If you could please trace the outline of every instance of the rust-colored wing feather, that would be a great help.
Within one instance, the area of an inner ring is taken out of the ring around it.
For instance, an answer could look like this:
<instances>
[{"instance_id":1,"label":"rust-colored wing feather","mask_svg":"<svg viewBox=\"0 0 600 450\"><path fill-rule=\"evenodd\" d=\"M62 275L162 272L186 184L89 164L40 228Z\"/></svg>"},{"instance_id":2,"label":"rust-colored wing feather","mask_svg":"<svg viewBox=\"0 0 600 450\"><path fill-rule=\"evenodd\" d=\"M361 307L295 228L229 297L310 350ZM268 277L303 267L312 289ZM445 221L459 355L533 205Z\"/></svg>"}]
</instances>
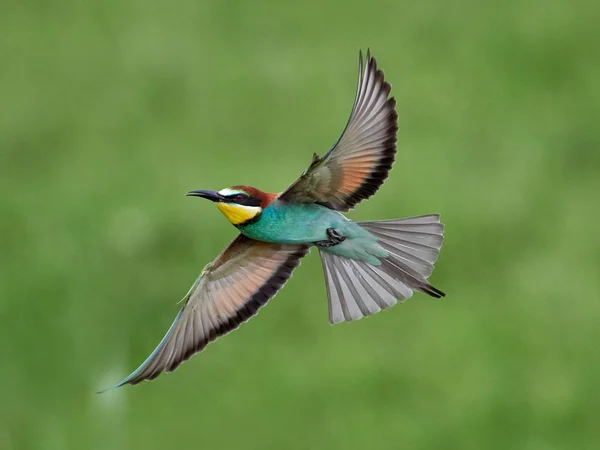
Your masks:
<instances>
[{"instance_id":1,"label":"rust-colored wing feather","mask_svg":"<svg viewBox=\"0 0 600 450\"><path fill-rule=\"evenodd\" d=\"M385 81L383 72L378 70L376 61L368 51L365 64L361 54L359 58L359 77L356 97L350 118L342 135L336 144L321 158L314 154L312 163L299 179L280 195L280 200L299 203L318 203L342 212L351 209L358 203L374 194L387 177L394 161L396 152L397 116L395 109L395 98L389 98L391 85Z\"/></svg>"},{"instance_id":2,"label":"rust-colored wing feather","mask_svg":"<svg viewBox=\"0 0 600 450\"><path fill-rule=\"evenodd\" d=\"M207 344L219 337L235 329L257 313L260 307L273 297L291 276L294 269L300 264L300 259L308 252L308 247L304 245L275 244L255 241L240 234L213 262L206 267L184 299L185 303L166 335L155 350L139 368L115 387L154 379L164 371L173 371L184 361L203 349Z\"/></svg>"}]
</instances>

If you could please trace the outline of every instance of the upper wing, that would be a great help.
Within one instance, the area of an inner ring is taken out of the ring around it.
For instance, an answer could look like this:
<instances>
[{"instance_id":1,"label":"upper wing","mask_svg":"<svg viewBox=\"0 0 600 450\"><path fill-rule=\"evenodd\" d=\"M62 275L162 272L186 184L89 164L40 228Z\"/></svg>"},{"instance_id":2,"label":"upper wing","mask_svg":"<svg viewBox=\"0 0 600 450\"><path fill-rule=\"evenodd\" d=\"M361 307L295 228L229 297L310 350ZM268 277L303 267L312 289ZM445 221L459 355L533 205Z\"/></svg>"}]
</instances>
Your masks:
<instances>
[{"instance_id":1,"label":"upper wing","mask_svg":"<svg viewBox=\"0 0 600 450\"><path fill-rule=\"evenodd\" d=\"M200 351L210 342L234 329L257 313L259 308L272 298L291 276L294 269L300 264L300 259L308 252L308 246L302 245L274 244L252 240L240 234L213 262L206 267L184 299L186 303L178 314L166 335L158 346L140 367L114 387L118 387L127 384L136 384L145 380L152 380L164 371L172 371L195 353Z\"/></svg>"},{"instance_id":2,"label":"upper wing","mask_svg":"<svg viewBox=\"0 0 600 450\"><path fill-rule=\"evenodd\" d=\"M299 179L280 195L280 200L303 203L317 202L337 211L346 211L352 208L362 200L366 199L375 193L387 177L395 158L396 148L397 118L395 98L388 98L392 86L385 81L383 72L377 69L376 60L367 52L366 64L363 66L362 52L359 56L359 76L357 92L350 118L342 135L334 146L321 158L314 154L312 163Z\"/></svg>"}]
</instances>

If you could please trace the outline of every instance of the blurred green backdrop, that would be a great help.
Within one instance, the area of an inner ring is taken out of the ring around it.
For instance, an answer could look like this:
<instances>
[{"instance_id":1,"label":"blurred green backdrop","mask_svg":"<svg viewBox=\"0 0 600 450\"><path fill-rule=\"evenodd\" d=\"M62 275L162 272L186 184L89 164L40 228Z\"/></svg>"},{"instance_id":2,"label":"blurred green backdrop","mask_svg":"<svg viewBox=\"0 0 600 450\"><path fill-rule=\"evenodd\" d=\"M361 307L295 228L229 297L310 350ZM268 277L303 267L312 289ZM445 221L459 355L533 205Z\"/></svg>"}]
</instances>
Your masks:
<instances>
[{"instance_id":1,"label":"blurred green backdrop","mask_svg":"<svg viewBox=\"0 0 600 450\"><path fill-rule=\"evenodd\" d=\"M598 8L595 2L530 0L489 3L474 1L254 2L105 0L101 1L3 1L0 27L0 449L114 449L205 448L230 449L598 449L600 438L599 277L600 117ZM213 206L182 196L187 190L249 183L270 191L280 191L306 167L313 152L324 153L343 130L354 97L358 49L370 46L392 84L400 115L399 156L391 176L377 196L350 214L356 220L391 218L439 212L447 226L446 242L431 281L449 295L439 302L416 293L411 301L364 321L329 327L320 261L313 251L286 287L255 319L216 343L175 372L150 383L97 395L93 392L119 380L137 366L158 343L178 310L177 304L199 272L236 233Z\"/></svg>"}]
</instances>

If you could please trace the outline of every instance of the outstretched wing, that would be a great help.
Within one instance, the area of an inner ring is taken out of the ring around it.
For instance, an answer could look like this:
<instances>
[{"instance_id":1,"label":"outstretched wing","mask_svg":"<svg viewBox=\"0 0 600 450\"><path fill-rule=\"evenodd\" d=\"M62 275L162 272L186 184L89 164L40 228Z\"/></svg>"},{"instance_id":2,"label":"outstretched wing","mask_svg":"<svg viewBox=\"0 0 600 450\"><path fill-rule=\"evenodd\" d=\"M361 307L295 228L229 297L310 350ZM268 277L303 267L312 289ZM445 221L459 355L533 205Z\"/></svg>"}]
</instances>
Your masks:
<instances>
[{"instance_id":1,"label":"outstretched wing","mask_svg":"<svg viewBox=\"0 0 600 450\"><path fill-rule=\"evenodd\" d=\"M338 211L346 211L353 208L360 201L368 198L375 193L387 177L394 161L396 152L397 114L395 110L395 98L389 98L391 85L385 81L383 72L377 68L376 60L367 52L366 61L363 66L362 52L359 56L359 75L357 92L353 108L344 132L337 142L322 158L314 154L312 163L299 179L280 195L280 200L299 203L319 203Z\"/></svg>"},{"instance_id":2,"label":"outstretched wing","mask_svg":"<svg viewBox=\"0 0 600 450\"><path fill-rule=\"evenodd\" d=\"M203 349L207 344L219 337L235 329L257 313L260 307L273 297L291 276L294 269L300 264L300 259L308 252L308 246L302 245L274 244L252 240L240 234L213 262L206 267L184 299L185 303L165 336L158 346L140 367L114 387L118 387L127 384L136 384L145 380L152 380L164 371L173 371L184 361Z\"/></svg>"}]
</instances>

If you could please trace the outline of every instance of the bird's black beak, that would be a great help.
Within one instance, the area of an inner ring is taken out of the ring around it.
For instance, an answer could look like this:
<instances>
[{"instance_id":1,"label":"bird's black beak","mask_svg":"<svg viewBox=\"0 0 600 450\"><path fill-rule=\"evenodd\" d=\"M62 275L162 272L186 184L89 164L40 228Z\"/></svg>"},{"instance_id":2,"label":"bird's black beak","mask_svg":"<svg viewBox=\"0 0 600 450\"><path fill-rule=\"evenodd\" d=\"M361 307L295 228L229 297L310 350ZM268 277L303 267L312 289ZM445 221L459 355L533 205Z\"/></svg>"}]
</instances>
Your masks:
<instances>
[{"instance_id":1,"label":"bird's black beak","mask_svg":"<svg viewBox=\"0 0 600 450\"><path fill-rule=\"evenodd\" d=\"M206 190L194 190L187 192L186 196L192 196L204 198L214 202L219 202L223 200L222 196L217 192L216 191Z\"/></svg>"}]
</instances>

